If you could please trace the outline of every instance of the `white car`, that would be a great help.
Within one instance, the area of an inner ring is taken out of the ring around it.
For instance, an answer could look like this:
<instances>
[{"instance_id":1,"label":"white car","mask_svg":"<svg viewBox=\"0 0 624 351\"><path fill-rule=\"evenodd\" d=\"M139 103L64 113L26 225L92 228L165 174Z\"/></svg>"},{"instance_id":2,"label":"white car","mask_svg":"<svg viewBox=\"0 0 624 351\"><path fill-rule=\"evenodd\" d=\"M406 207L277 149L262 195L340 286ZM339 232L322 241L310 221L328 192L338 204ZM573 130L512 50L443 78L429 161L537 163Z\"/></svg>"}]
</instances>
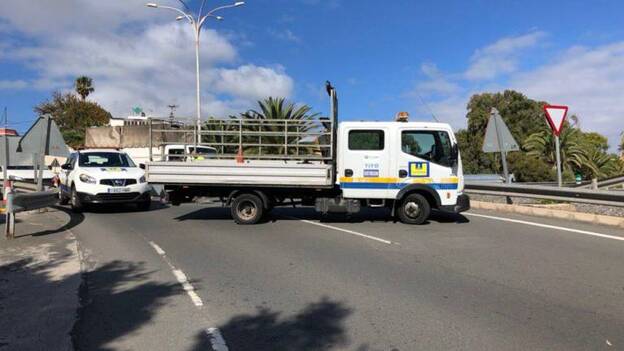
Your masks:
<instances>
[{"instance_id":1,"label":"white car","mask_svg":"<svg viewBox=\"0 0 624 351\"><path fill-rule=\"evenodd\" d=\"M61 166L62 170L59 176L60 194L60 200L62 204L70 203L73 211L81 211L85 204L126 203L135 203L140 209L147 210L151 203L151 187L147 184L144 171L135 164L127 154L116 150L109 150L96 149L92 150L84 150L72 153L65 164Z\"/></svg>"}]
</instances>

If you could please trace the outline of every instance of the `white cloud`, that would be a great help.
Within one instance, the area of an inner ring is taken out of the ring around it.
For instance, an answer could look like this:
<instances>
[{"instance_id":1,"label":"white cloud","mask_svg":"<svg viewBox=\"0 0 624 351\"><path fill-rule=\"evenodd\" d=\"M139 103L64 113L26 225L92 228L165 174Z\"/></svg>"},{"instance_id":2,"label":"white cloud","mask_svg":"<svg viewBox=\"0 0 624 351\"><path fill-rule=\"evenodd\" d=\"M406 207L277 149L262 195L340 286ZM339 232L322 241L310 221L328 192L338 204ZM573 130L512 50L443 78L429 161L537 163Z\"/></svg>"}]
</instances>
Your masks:
<instances>
[{"instance_id":1,"label":"white cloud","mask_svg":"<svg viewBox=\"0 0 624 351\"><path fill-rule=\"evenodd\" d=\"M609 137L612 147L616 145L619 135L624 129L624 41L612 44L594 48L586 48L576 47L568 49L555 60L532 71L517 74L512 77L509 84L511 88L519 90L534 99L547 101L554 104L570 105L570 112L579 115L582 129L596 131Z\"/></svg>"},{"instance_id":2,"label":"white cloud","mask_svg":"<svg viewBox=\"0 0 624 351\"><path fill-rule=\"evenodd\" d=\"M482 49L477 50L471 59L472 65L467 71L460 74L442 74L434 64L423 64L421 70L426 77L424 81L418 82L414 90L422 95L429 93L428 105L441 120L451 123L456 129L465 127L466 105L473 94L487 92L498 92L507 89L517 90L532 99L570 106L570 113L579 115L583 130L596 131L608 137L611 145L611 151L615 150L620 133L624 130L624 42L617 42L598 47L571 47L556 54L553 60L529 70L520 71L516 62L522 55L522 50L531 48L547 35L541 32L534 32L523 36L502 39ZM509 64L493 65L489 71L485 70L478 74L474 64L478 61L484 63L497 57ZM493 75L499 79L483 81L470 79L478 77L489 77ZM419 97L408 93L407 97L422 105ZM425 106L421 106L421 113L429 112Z\"/></svg>"},{"instance_id":3,"label":"white cloud","mask_svg":"<svg viewBox=\"0 0 624 351\"><path fill-rule=\"evenodd\" d=\"M469 80L487 80L495 78L502 74L508 74L514 72L518 69L518 61L523 51L536 45L547 35L543 32L539 31L535 31L521 36L503 38L492 44L483 48L477 50L470 59L471 62L469 67L464 74L465 78Z\"/></svg>"},{"instance_id":4,"label":"white cloud","mask_svg":"<svg viewBox=\"0 0 624 351\"><path fill-rule=\"evenodd\" d=\"M31 84L33 88L47 90L71 90L74 77L86 74L94 79L95 91L90 97L117 116L127 115L133 106L141 106L145 111L155 115L167 115L167 104L179 104L178 115L195 115L195 56L192 33L188 24L173 21L174 13L145 8L144 1L129 0L95 1L63 0L52 2L40 0L25 2L12 1L0 3L0 16L11 24L13 29L30 39L18 44L0 40L11 47L0 60L11 60L36 72ZM281 66L263 67L248 63L242 64L236 49L227 36L211 29L204 29L201 38L201 75L203 115L221 116L242 111L255 106L255 99L271 95L290 96L293 90L293 81ZM38 24L34 27L28 27L29 14L35 16L30 19ZM75 20L78 13L81 20Z\"/></svg>"},{"instance_id":5,"label":"white cloud","mask_svg":"<svg viewBox=\"0 0 624 351\"><path fill-rule=\"evenodd\" d=\"M22 80L0 80L0 90L16 90L23 89L27 87L28 87L28 83L26 81Z\"/></svg>"},{"instance_id":6,"label":"white cloud","mask_svg":"<svg viewBox=\"0 0 624 351\"><path fill-rule=\"evenodd\" d=\"M421 66L421 70L427 79L416 84L413 90L407 93L407 95L432 95L439 94L446 95L455 93L460 90L460 86L456 83L451 81L451 79L440 72L435 64L429 63L423 63Z\"/></svg>"},{"instance_id":7,"label":"white cloud","mask_svg":"<svg viewBox=\"0 0 624 351\"><path fill-rule=\"evenodd\" d=\"M280 40L296 43L300 43L301 42L301 38L294 34L291 30L287 29L280 31L270 29L269 32L272 36Z\"/></svg>"},{"instance_id":8,"label":"white cloud","mask_svg":"<svg viewBox=\"0 0 624 351\"><path fill-rule=\"evenodd\" d=\"M254 65L245 65L235 69L222 69L218 70L218 77L215 82L217 89L223 92L242 97L252 99L256 99L270 96L285 97L290 95L293 89L293 80L288 76L283 73L283 68L279 67L276 69L263 67L259 67Z\"/></svg>"}]
</instances>

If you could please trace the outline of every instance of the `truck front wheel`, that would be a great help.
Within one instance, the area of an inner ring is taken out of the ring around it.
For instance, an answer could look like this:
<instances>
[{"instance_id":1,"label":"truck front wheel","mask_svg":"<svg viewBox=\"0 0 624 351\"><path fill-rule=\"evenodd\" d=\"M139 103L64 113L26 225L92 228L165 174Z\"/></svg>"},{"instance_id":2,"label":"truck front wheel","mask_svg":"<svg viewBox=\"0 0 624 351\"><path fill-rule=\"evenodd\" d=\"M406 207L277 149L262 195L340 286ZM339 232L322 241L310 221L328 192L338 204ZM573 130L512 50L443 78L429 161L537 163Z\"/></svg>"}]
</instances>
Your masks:
<instances>
[{"instance_id":1,"label":"truck front wheel","mask_svg":"<svg viewBox=\"0 0 624 351\"><path fill-rule=\"evenodd\" d=\"M432 208L427 200L423 195L417 193L413 193L406 196L401 202L397 212L399 218L403 223L410 224L422 224L428 219Z\"/></svg>"},{"instance_id":2,"label":"truck front wheel","mask_svg":"<svg viewBox=\"0 0 624 351\"><path fill-rule=\"evenodd\" d=\"M231 206L231 214L234 220L238 224L257 224L261 219L264 212L264 206L261 198L253 194L246 193L236 196L233 200Z\"/></svg>"}]
</instances>

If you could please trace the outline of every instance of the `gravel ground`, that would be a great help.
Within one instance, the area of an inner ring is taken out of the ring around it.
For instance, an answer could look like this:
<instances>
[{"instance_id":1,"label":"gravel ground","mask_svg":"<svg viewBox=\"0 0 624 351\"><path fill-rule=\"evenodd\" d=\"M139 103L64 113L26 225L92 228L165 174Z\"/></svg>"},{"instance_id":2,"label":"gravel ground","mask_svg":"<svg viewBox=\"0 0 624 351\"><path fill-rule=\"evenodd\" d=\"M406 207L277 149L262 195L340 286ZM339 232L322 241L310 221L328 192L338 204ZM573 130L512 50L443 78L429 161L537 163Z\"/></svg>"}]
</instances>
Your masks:
<instances>
[{"instance_id":1,"label":"gravel ground","mask_svg":"<svg viewBox=\"0 0 624 351\"><path fill-rule=\"evenodd\" d=\"M588 213L611 216L624 217L624 207L618 207L598 205L575 203L558 202L527 198L515 197L511 197L513 204L524 205L541 205L548 208L551 203L555 208L556 204L569 204L572 208L574 210L578 212ZM470 194L471 200L478 201L500 203L506 203L506 198L502 196L482 195L474 194Z\"/></svg>"}]
</instances>

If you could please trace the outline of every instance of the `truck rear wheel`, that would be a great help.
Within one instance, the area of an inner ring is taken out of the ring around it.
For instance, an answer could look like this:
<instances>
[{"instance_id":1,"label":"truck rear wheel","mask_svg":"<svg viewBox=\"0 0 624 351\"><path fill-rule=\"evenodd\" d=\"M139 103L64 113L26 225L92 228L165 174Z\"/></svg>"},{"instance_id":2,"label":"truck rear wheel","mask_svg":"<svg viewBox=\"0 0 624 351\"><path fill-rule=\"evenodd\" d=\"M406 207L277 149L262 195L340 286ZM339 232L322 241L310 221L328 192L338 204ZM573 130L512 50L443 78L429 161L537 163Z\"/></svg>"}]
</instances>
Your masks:
<instances>
[{"instance_id":1,"label":"truck rear wheel","mask_svg":"<svg viewBox=\"0 0 624 351\"><path fill-rule=\"evenodd\" d=\"M413 193L406 196L401 202L397 212L399 218L403 223L410 224L422 224L428 219L432 208L427 200L423 195L417 193Z\"/></svg>"},{"instance_id":2,"label":"truck rear wheel","mask_svg":"<svg viewBox=\"0 0 624 351\"><path fill-rule=\"evenodd\" d=\"M260 197L253 194L246 193L236 196L233 200L231 206L231 214L234 220L238 224L255 224L260 221L264 213L264 205Z\"/></svg>"}]
</instances>

